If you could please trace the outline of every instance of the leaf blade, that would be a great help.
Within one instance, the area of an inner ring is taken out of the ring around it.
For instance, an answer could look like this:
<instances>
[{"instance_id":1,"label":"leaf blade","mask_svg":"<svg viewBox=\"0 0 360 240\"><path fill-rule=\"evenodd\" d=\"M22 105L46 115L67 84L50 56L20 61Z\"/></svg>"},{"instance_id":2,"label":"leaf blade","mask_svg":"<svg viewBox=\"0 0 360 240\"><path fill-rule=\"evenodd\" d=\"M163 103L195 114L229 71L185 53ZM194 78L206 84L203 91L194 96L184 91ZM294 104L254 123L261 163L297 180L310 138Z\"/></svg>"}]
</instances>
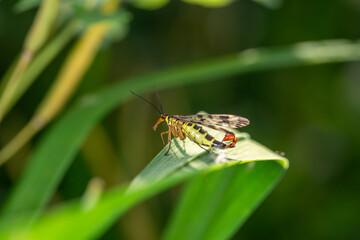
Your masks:
<instances>
[{"instance_id":1,"label":"leaf blade","mask_svg":"<svg viewBox=\"0 0 360 240\"><path fill-rule=\"evenodd\" d=\"M200 187L205 181L201 173L205 171L210 172L214 172L219 175L214 181L215 185L209 184L210 188L206 194L217 193L219 197L219 183L226 187L232 178L227 172L239 167L244 174L242 182L249 172L241 160L249 161L252 159L259 161L259 165L270 163L280 169L279 174L286 170L275 160L286 161L286 159L276 154L261 146L252 140L247 139L239 142L239 147L235 148L239 156L242 151L244 159L238 159L227 164L214 162L214 156L204 151L197 146L190 142L185 143L187 147L195 149L186 149L195 152L199 148L200 152L188 156L191 161L184 161L177 156L176 159L183 162L179 165L171 164L169 169L164 168L161 172L156 165L161 165L167 160L163 153L167 150L165 149L153 160L148 169L139 174L139 176L147 176L146 184L138 185L131 187L125 191L123 187L118 187L105 193L95 205L89 210L85 210L83 205L81 199L64 204L59 206L45 214L36 221L27 229L23 222L13 223L15 224L0 225L0 237L27 237L37 239L48 239L49 234L56 232L56 239L62 239L69 237L80 239L93 239L98 237L121 215L132 206L146 198L180 182L198 176L195 181L200 182ZM149 168L156 173L163 177L158 179L155 174L149 174ZM218 181L223 175L227 178L227 182ZM200 191L196 191L198 195L208 196ZM232 194L233 188L227 190L228 194ZM265 149L259 152L255 151L260 147ZM251 211L242 214L247 217ZM237 204L237 197L232 200ZM226 231L222 236L230 234ZM178 150L176 145L174 144L175 151ZM88 228L89 225L97 227L92 228ZM25 216L25 223L29 222ZM217 202L211 204L215 207ZM82 229L82 231L74 231L77 229ZM230 204L226 200L224 204ZM179 149L179 151L184 151L185 149ZM233 224L232 228L238 226ZM217 214L222 211L216 211ZM32 214L28 217L32 218ZM235 216L231 215L230 218Z\"/></svg>"}]
</instances>

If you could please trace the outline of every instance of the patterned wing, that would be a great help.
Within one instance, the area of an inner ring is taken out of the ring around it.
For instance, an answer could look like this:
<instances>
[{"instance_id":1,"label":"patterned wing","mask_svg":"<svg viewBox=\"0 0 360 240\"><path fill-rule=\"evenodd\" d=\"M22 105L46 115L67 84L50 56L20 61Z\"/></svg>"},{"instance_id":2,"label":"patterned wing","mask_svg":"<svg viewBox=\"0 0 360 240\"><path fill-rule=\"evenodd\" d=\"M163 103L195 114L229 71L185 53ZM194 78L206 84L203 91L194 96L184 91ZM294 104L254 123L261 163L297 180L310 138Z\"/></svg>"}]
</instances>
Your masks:
<instances>
[{"instance_id":1,"label":"patterned wing","mask_svg":"<svg viewBox=\"0 0 360 240\"><path fill-rule=\"evenodd\" d=\"M214 129L219 130L216 126L220 126L232 128L238 128L246 126L250 123L249 120L243 117L234 115L224 114L199 114L195 115L176 115L172 116L182 121L197 123Z\"/></svg>"},{"instance_id":2,"label":"patterned wing","mask_svg":"<svg viewBox=\"0 0 360 240\"><path fill-rule=\"evenodd\" d=\"M205 126L213 129L219 131L224 132L226 134L235 135L234 133L230 131L215 125L203 123L198 123L201 124L203 126Z\"/></svg>"}]
</instances>

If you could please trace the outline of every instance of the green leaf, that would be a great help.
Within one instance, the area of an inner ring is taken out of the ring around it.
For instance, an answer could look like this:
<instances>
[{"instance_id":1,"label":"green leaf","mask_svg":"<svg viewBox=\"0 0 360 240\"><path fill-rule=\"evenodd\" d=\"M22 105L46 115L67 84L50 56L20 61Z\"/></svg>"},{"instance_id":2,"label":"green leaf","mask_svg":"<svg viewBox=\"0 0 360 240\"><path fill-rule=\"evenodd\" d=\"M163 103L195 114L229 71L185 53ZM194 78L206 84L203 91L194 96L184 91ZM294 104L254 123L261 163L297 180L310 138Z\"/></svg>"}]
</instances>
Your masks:
<instances>
[{"instance_id":1,"label":"green leaf","mask_svg":"<svg viewBox=\"0 0 360 240\"><path fill-rule=\"evenodd\" d=\"M184 198L191 206L191 201L195 200L194 204L199 203L197 211L182 202L182 211L194 221L214 217L212 221L206 221L212 226L219 226L218 218L233 222L216 235L218 236L227 236L236 229L253 210L258 203L278 180L288 165L287 159L274 153L252 140L248 139L248 135L237 133L239 140L235 148L220 151L216 150L208 153L189 140L181 141L176 139L173 143L169 155L165 156L166 146L134 180L125 192L123 187L116 188L106 193L91 209L87 209L81 200L77 200L58 207L46 214L28 228L28 219L18 222L11 220L0 226L0 238L19 238L48 239L49 235L53 236L52 239L63 239L67 238L82 239L93 239L98 237L122 214L128 209L140 201L165 189L177 183L201 174L201 177L192 182L187 189ZM210 134L217 138L224 135L208 128ZM192 239L202 239L202 234L195 233ZM193 228L188 224L189 237L193 234ZM208 183L202 175L204 171L208 172ZM259 161L256 165L250 166L245 163ZM202 214L209 212L200 210L213 209L212 214ZM205 227L199 223L198 232ZM225 210L231 207L230 213ZM174 237L170 234L169 240ZM179 216L175 222L179 222Z\"/></svg>"},{"instance_id":2,"label":"green leaf","mask_svg":"<svg viewBox=\"0 0 360 240\"><path fill-rule=\"evenodd\" d=\"M57 55L74 36L78 28L76 22L71 22L63 28L61 32L60 32L36 55L29 66L26 70L22 78L21 82L16 89L15 93L6 107L7 108L2 109L3 114L6 115L8 112L16 103L27 90L33 83L40 74L46 67ZM10 73L14 70L10 69L3 78L0 87L0 92L2 92L8 80Z\"/></svg>"},{"instance_id":3,"label":"green leaf","mask_svg":"<svg viewBox=\"0 0 360 240\"><path fill-rule=\"evenodd\" d=\"M223 150L213 150L209 153L187 138L183 142L175 138L172 142L172 147L167 156L164 156L167 150L166 146L132 182L129 189L145 188L148 185L150 185L174 174L179 175L195 171L211 171L228 166L241 163L246 163L255 161L270 160L279 161L280 165L286 169L288 166L288 160L274 153L252 140L250 140L248 134L235 131L236 135L238 138L238 142L235 148ZM217 139L223 138L223 133L204 127L204 129Z\"/></svg>"},{"instance_id":4,"label":"green leaf","mask_svg":"<svg viewBox=\"0 0 360 240\"><path fill-rule=\"evenodd\" d=\"M175 68L145 76L129 79L110 86L95 93L82 97L45 133L29 161L16 187L7 200L2 212L0 222L5 223L13 216L27 212L35 220L49 201L79 148L91 129L104 116L117 106L132 97L129 90L141 93L150 90L155 85L160 89L214 80L237 74L289 66L308 65L356 60L360 59L360 43L339 40L297 44L291 47L271 49L254 49L230 56L187 66Z\"/></svg>"}]
</instances>

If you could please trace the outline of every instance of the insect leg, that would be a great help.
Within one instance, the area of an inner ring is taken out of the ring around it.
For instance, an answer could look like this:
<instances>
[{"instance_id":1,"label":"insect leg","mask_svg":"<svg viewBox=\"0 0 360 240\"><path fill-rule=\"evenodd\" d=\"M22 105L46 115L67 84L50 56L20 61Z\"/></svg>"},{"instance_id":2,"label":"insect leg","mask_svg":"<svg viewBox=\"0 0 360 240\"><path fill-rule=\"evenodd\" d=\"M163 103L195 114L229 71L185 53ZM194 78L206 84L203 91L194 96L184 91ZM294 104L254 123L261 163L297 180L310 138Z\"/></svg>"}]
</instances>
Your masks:
<instances>
[{"instance_id":1,"label":"insect leg","mask_svg":"<svg viewBox=\"0 0 360 240\"><path fill-rule=\"evenodd\" d=\"M235 146L237 142L237 138L234 136L236 135L226 134L223 140L222 141L222 142L227 141L232 141L230 140L234 141L230 144L225 147L227 148L231 148L235 147Z\"/></svg>"},{"instance_id":2,"label":"insect leg","mask_svg":"<svg viewBox=\"0 0 360 240\"><path fill-rule=\"evenodd\" d=\"M166 156L169 152L171 147L171 129L169 125L168 136L168 140L169 146L167 152L165 154Z\"/></svg>"},{"instance_id":3,"label":"insect leg","mask_svg":"<svg viewBox=\"0 0 360 240\"><path fill-rule=\"evenodd\" d=\"M163 144L164 148L165 146L165 142L163 138L163 134L169 134L169 131L166 131L161 133L161 137Z\"/></svg>"},{"instance_id":4,"label":"insect leg","mask_svg":"<svg viewBox=\"0 0 360 240\"><path fill-rule=\"evenodd\" d=\"M176 126L176 124L168 126L170 127L170 131L172 132L173 137L178 138L179 137L178 130Z\"/></svg>"},{"instance_id":5,"label":"insect leg","mask_svg":"<svg viewBox=\"0 0 360 240\"><path fill-rule=\"evenodd\" d=\"M183 130L183 127L181 123L178 123L176 126L177 129L177 133L181 140L184 140L186 138L184 134L182 128Z\"/></svg>"}]
</instances>

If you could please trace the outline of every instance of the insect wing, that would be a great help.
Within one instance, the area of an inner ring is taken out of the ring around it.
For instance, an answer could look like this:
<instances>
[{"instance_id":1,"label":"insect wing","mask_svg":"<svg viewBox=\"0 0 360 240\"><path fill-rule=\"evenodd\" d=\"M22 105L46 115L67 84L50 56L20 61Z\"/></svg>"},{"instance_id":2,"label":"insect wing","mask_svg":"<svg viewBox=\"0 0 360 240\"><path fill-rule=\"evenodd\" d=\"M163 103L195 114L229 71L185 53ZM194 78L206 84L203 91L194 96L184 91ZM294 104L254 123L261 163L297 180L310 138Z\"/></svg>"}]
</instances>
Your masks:
<instances>
[{"instance_id":1,"label":"insect wing","mask_svg":"<svg viewBox=\"0 0 360 240\"><path fill-rule=\"evenodd\" d=\"M182 121L198 123L199 124L205 125L210 127L214 125L232 128L238 128L246 126L250 123L249 120L243 117L234 115L224 114L198 114L196 115L175 115L174 117Z\"/></svg>"}]
</instances>

